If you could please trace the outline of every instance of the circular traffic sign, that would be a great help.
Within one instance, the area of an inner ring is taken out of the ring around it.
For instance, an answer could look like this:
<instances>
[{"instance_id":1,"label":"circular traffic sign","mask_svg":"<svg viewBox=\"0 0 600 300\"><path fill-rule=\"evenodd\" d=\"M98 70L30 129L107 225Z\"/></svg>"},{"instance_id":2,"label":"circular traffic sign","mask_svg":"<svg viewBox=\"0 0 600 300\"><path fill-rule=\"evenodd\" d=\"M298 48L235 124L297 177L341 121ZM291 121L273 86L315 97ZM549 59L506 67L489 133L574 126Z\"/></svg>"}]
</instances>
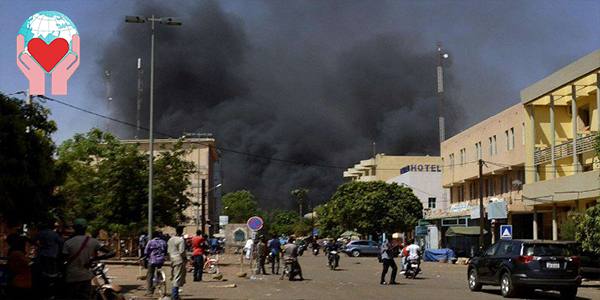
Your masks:
<instances>
[{"instance_id":1,"label":"circular traffic sign","mask_svg":"<svg viewBox=\"0 0 600 300\"><path fill-rule=\"evenodd\" d=\"M250 217L247 222L247 225L250 230L257 231L263 228L264 223L263 219L257 216L252 216L254 217Z\"/></svg>"}]
</instances>

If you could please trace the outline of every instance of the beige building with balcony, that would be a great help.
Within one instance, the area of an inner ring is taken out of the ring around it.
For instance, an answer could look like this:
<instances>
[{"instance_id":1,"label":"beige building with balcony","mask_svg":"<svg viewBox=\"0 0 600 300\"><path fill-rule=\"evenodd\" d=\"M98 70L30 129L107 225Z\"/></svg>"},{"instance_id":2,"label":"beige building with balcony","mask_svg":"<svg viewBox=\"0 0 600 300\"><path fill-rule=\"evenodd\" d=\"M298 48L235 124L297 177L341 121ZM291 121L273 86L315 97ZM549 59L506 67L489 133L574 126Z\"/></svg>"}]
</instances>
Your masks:
<instances>
[{"instance_id":1,"label":"beige building with balcony","mask_svg":"<svg viewBox=\"0 0 600 300\"><path fill-rule=\"evenodd\" d=\"M491 203L506 213L506 217L495 220L496 224L510 224L514 225L513 234L516 238L531 238L532 209L522 201L522 186L524 179L525 145L524 133L525 127L523 105L516 104L442 142L441 147L441 153L443 161L442 186L450 190L450 204L448 210L436 215L429 215L428 219L442 219L441 226L460 226L477 225L479 221L479 201L480 197L479 160L485 161L482 169L483 181L483 200L486 211Z\"/></svg>"},{"instance_id":2,"label":"beige building with balcony","mask_svg":"<svg viewBox=\"0 0 600 300\"><path fill-rule=\"evenodd\" d=\"M394 156L382 154L376 154L374 158L363 160L348 169L343 173L343 177L348 180L355 181L386 181L397 176L401 175L401 169L407 167L414 171L441 172L442 159L438 156Z\"/></svg>"},{"instance_id":3,"label":"beige building with balcony","mask_svg":"<svg viewBox=\"0 0 600 300\"><path fill-rule=\"evenodd\" d=\"M196 229L203 229L207 234L211 228L207 224L218 224L218 213L215 195L214 164L218 158L215 146L215 140L212 138L187 138L182 140L184 149L188 151L185 157L186 160L195 164L196 172L190 176L191 184L187 190L192 196L192 205L189 206L184 213L188 220L183 231L187 234L194 234ZM174 139L155 139L154 148L155 156L159 156L161 152L167 151L180 140ZM138 140L122 140L122 143L133 144L137 144L140 151L148 152L149 145L148 140L136 139ZM204 212L207 225L203 228L201 228L202 204L202 181L204 181L205 191L205 199Z\"/></svg>"},{"instance_id":4,"label":"beige building with balcony","mask_svg":"<svg viewBox=\"0 0 600 300\"><path fill-rule=\"evenodd\" d=\"M553 239L563 239L560 227L570 213L581 213L587 208L600 201L600 164L593 148L600 131L600 92L599 74L600 70L600 49L570 64L521 91L521 99L527 113L526 120L526 178L523 193L526 202L534 207L535 213L533 224L534 238Z\"/></svg>"}]
</instances>

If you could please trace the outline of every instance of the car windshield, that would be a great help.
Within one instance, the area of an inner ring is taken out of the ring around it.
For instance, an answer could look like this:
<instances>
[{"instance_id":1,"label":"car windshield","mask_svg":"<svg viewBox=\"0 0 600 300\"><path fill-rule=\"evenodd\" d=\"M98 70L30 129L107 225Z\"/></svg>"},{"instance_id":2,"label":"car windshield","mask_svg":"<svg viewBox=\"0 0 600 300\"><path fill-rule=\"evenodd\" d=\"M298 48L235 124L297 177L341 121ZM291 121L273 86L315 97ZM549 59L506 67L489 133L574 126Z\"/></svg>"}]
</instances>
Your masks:
<instances>
[{"instance_id":1,"label":"car windshield","mask_svg":"<svg viewBox=\"0 0 600 300\"><path fill-rule=\"evenodd\" d=\"M568 245L556 244L529 244L524 246L524 255L533 256L570 256L571 252Z\"/></svg>"}]
</instances>

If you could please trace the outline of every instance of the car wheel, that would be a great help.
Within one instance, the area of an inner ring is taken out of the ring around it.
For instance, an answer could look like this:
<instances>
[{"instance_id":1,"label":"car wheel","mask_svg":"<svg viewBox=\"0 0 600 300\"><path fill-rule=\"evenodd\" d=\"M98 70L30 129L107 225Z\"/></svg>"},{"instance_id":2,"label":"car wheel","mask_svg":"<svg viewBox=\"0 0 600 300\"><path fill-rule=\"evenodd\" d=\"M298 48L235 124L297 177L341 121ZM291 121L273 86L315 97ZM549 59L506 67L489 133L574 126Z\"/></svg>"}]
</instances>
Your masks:
<instances>
[{"instance_id":1,"label":"car wheel","mask_svg":"<svg viewBox=\"0 0 600 300\"><path fill-rule=\"evenodd\" d=\"M575 299L578 291L578 288L576 287L569 287L571 288L567 288L560 290L561 299Z\"/></svg>"},{"instance_id":2,"label":"car wheel","mask_svg":"<svg viewBox=\"0 0 600 300\"><path fill-rule=\"evenodd\" d=\"M353 250L351 253L353 257L359 257L360 255L360 251L356 250Z\"/></svg>"},{"instance_id":3,"label":"car wheel","mask_svg":"<svg viewBox=\"0 0 600 300\"><path fill-rule=\"evenodd\" d=\"M476 268L472 268L469 272L468 281L469 287L471 291L481 291L482 287L482 285L483 284L479 283L479 280Z\"/></svg>"},{"instance_id":4,"label":"car wheel","mask_svg":"<svg viewBox=\"0 0 600 300\"><path fill-rule=\"evenodd\" d=\"M513 285L511 277L509 272L504 272L501 276L500 284L502 296L505 298L509 298L514 297L516 293L516 289Z\"/></svg>"}]
</instances>

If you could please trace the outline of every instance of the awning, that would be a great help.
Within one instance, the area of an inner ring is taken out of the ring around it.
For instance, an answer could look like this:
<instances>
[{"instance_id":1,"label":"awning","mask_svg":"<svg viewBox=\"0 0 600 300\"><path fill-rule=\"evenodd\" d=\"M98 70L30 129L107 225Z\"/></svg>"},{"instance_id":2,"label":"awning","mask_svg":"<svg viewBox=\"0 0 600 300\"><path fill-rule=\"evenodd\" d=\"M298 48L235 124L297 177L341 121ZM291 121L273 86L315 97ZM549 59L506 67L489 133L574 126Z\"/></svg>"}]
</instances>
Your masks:
<instances>
[{"instance_id":1,"label":"awning","mask_svg":"<svg viewBox=\"0 0 600 300\"><path fill-rule=\"evenodd\" d=\"M480 235L480 227L476 226L460 227L462 226L454 226L456 227L451 227L447 230L445 235L448 236L454 236L463 235L472 236L476 236ZM487 232L484 228L484 234L487 234Z\"/></svg>"}]
</instances>

